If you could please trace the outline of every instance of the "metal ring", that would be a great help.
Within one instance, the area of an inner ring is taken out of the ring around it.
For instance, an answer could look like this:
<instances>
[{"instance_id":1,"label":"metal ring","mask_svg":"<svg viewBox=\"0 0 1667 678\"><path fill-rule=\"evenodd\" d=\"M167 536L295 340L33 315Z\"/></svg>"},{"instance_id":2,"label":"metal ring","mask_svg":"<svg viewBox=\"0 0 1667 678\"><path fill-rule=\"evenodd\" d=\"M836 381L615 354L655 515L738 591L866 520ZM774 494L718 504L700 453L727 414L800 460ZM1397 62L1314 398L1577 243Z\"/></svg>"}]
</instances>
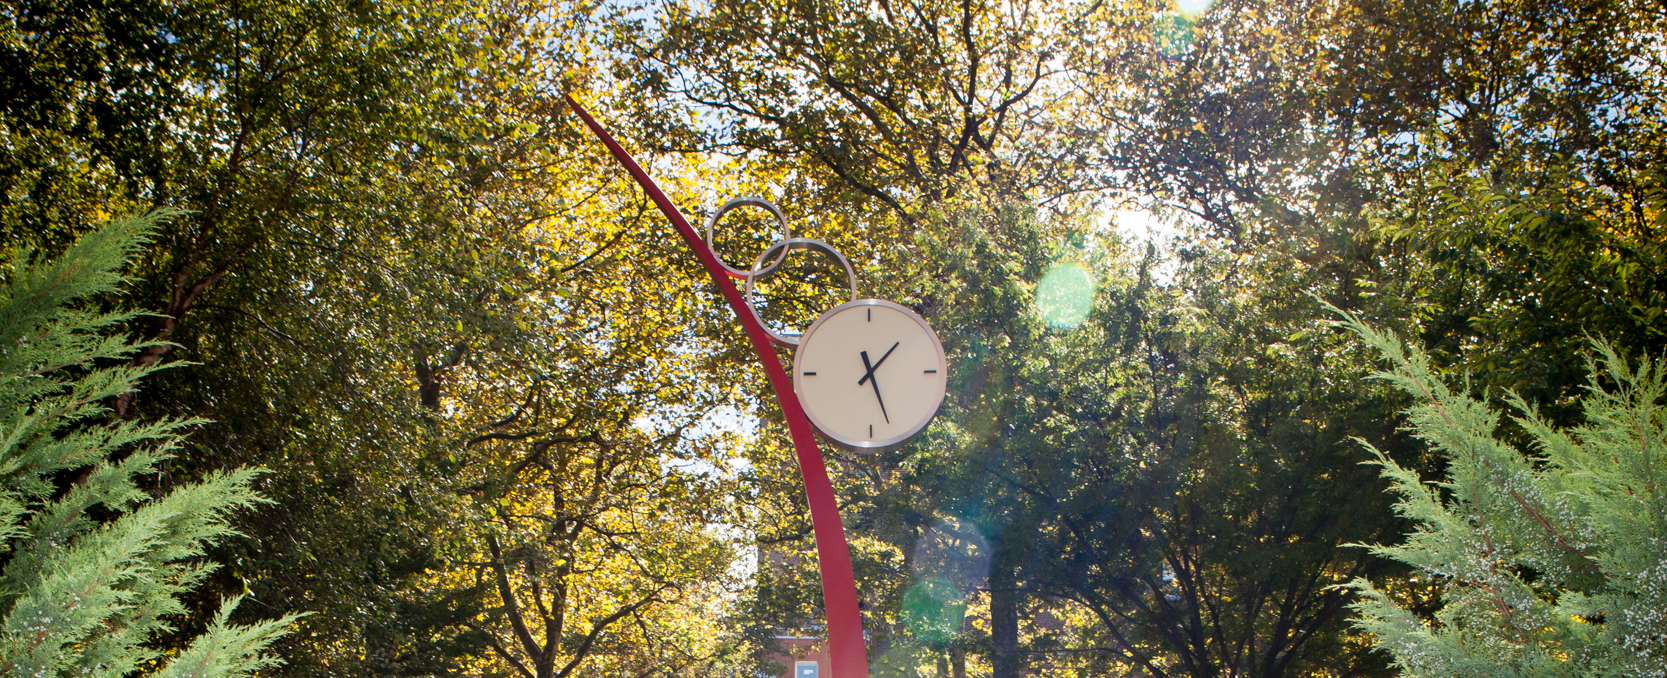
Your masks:
<instances>
[{"instance_id":1,"label":"metal ring","mask_svg":"<svg viewBox=\"0 0 1667 678\"><path fill-rule=\"evenodd\" d=\"M784 215L777 206L759 197L751 196L743 196L729 200L714 212L705 223L705 241L720 264L731 277L740 278L748 277L749 273L731 267L716 255L714 244L714 228L718 220L729 211L741 206L755 206L765 208L776 217L782 228L781 241L791 238L790 229ZM786 260L787 253L784 249L780 257L759 273L767 274L775 269Z\"/></svg>"},{"instance_id":2,"label":"metal ring","mask_svg":"<svg viewBox=\"0 0 1667 678\"><path fill-rule=\"evenodd\" d=\"M851 300L855 300L857 296L856 280L853 267L847 259L832 246L824 242L809 238L785 238L776 242L759 254L750 271L746 273L745 300L763 329L776 344L788 347L797 347L800 339L786 337L771 329L758 314L754 300L754 281L762 277L767 278L786 258L789 251L796 249L817 249L831 255L841 263L847 274L850 284ZM780 257L769 269L760 269L766 256L778 249L782 250Z\"/></svg>"}]
</instances>

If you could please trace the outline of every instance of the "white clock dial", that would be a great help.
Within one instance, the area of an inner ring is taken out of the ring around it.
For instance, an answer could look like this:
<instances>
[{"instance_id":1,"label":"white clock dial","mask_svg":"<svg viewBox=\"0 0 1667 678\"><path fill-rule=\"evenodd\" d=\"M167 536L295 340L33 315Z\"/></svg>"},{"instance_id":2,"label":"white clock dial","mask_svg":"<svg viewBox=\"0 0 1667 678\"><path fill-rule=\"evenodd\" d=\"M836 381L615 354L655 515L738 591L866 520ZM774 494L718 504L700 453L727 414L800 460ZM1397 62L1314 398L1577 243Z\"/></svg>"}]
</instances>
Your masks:
<instances>
[{"instance_id":1,"label":"white clock dial","mask_svg":"<svg viewBox=\"0 0 1667 678\"><path fill-rule=\"evenodd\" d=\"M828 438L854 448L884 448L894 446L921 430L935 415L943 398L947 381L947 367L941 343L925 320L907 308L893 302L876 299L862 299L846 303L823 314L803 333L794 360L794 389L813 424Z\"/></svg>"}]
</instances>

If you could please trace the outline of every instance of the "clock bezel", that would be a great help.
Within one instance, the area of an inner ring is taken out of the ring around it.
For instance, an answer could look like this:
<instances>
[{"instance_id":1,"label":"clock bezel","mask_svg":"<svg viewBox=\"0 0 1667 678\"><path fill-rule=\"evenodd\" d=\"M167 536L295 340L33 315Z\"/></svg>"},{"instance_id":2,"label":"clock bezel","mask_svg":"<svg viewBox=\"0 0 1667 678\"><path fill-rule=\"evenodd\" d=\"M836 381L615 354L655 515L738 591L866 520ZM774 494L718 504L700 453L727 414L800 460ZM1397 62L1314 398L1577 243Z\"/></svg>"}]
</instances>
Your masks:
<instances>
[{"instance_id":1,"label":"clock bezel","mask_svg":"<svg viewBox=\"0 0 1667 678\"><path fill-rule=\"evenodd\" d=\"M898 303L882 299L868 298L853 300L835 307L825 312L800 335L799 350L794 351L793 370L794 396L800 399L801 406L813 426L823 437L844 447L863 452L877 452L896 447L922 430L933 421L940 410L947 391L948 373L947 357L940 340L930 324L916 312ZM911 428L898 435L879 440L848 440L831 432L825 428L812 407L807 404L800 387L804 377L800 368L802 349L809 344L816 331L828 319L848 309L867 306L877 306L892 309L911 319L924 330L932 345L943 377L935 381L936 385L935 402L930 415Z\"/></svg>"}]
</instances>

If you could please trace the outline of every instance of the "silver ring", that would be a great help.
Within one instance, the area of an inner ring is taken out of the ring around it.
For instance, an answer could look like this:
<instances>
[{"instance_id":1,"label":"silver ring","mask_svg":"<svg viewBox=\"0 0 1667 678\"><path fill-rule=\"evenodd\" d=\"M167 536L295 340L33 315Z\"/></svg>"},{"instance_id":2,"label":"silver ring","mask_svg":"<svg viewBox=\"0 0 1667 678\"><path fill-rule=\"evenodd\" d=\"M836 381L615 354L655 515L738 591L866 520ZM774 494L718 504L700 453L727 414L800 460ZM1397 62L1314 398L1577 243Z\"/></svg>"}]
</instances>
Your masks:
<instances>
[{"instance_id":1,"label":"silver ring","mask_svg":"<svg viewBox=\"0 0 1667 678\"><path fill-rule=\"evenodd\" d=\"M712 250L720 265L733 277L747 277L749 273L731 267L716 255L714 244L714 228L719 219L728 212L738 207L747 206L755 206L765 208L776 217L782 228L781 240L790 239L790 229L784 215L777 206L759 197L743 196L729 200L714 212L705 223L705 238L708 248ZM784 250L778 258L767 267L758 273L766 274L774 270L785 261L788 252Z\"/></svg>"},{"instance_id":2,"label":"silver ring","mask_svg":"<svg viewBox=\"0 0 1667 678\"><path fill-rule=\"evenodd\" d=\"M832 246L824 242L809 238L785 238L776 242L759 254L751 269L746 275L745 300L762 328L776 344L788 347L797 347L800 339L781 335L770 328L758 314L754 298L754 280L762 277L767 278L786 258L788 252L795 249L817 249L831 255L841 263L847 274L850 284L851 300L857 299L857 289L854 270L848 260ZM783 252L770 268L761 270L765 257L780 248Z\"/></svg>"}]
</instances>

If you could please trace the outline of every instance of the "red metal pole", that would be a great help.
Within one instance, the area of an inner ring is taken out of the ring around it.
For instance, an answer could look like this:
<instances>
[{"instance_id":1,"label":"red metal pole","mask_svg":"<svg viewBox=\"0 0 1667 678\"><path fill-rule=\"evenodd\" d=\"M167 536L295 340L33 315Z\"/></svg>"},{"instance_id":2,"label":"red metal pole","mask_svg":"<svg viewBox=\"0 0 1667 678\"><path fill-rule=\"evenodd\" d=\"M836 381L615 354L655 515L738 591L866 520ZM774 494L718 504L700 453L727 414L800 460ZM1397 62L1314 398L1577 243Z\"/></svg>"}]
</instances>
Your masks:
<instances>
[{"instance_id":1,"label":"red metal pole","mask_svg":"<svg viewBox=\"0 0 1667 678\"><path fill-rule=\"evenodd\" d=\"M569 104L645 191L695 252L736 314L756 349L787 422L803 478L813 524L823 588L832 678L868 678L869 673L849 550L832 487L810 423L794 391L793 386L759 320L725 272L715 253L640 166L576 100L564 94Z\"/></svg>"}]
</instances>

